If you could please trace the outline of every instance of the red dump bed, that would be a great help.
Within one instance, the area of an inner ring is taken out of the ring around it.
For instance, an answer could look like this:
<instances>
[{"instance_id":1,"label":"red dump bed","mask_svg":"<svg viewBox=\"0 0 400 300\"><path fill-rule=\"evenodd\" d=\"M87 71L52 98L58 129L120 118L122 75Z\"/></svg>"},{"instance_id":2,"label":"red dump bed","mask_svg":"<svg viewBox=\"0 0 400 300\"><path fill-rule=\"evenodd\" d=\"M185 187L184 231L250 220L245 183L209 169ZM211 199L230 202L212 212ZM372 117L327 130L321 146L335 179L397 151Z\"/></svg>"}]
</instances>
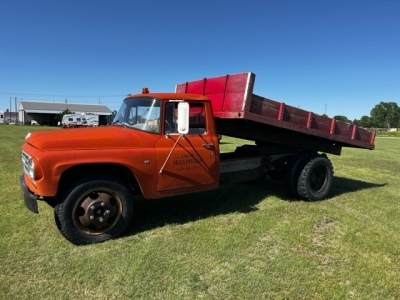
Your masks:
<instances>
[{"instance_id":1,"label":"red dump bed","mask_svg":"<svg viewBox=\"0 0 400 300\"><path fill-rule=\"evenodd\" d=\"M218 132L222 134L262 142L287 145L293 147L309 149L336 154L340 154L341 147L353 147L369 149L374 149L375 132L371 132L352 124L347 123L323 116L253 94L255 74L250 73L237 74L211 78L205 78L200 80L183 83L176 86L176 93L200 94L208 96L211 100Z\"/></svg>"}]
</instances>

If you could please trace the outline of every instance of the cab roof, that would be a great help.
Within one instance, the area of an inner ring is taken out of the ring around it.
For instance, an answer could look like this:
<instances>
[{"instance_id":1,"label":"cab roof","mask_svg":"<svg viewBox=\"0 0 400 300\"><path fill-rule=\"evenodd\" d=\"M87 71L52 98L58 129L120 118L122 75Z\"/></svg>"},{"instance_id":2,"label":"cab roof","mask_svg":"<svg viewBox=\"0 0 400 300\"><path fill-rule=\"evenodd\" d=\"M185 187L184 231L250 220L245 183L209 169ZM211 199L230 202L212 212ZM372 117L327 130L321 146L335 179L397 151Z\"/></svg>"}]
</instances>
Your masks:
<instances>
[{"instance_id":1,"label":"cab roof","mask_svg":"<svg viewBox=\"0 0 400 300\"><path fill-rule=\"evenodd\" d=\"M141 97L155 98L169 100L180 100L201 101L210 101L208 97L201 95L196 94L176 93L143 93L139 94L130 94L124 99L131 99Z\"/></svg>"}]
</instances>

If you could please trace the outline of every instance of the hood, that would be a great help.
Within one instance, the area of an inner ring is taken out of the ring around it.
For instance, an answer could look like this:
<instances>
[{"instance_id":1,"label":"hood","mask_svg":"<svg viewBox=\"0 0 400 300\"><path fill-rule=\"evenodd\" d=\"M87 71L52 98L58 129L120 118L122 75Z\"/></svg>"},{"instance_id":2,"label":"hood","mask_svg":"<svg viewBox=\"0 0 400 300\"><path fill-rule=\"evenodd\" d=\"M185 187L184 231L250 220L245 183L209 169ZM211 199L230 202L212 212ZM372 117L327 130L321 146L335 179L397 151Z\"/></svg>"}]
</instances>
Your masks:
<instances>
[{"instance_id":1,"label":"hood","mask_svg":"<svg viewBox=\"0 0 400 300\"><path fill-rule=\"evenodd\" d=\"M105 127L97 127L83 128L65 129L42 131L35 132L28 134L25 140L25 142L40 150L70 150L85 149L89 150L102 149L106 149L141 148L142 146L140 135L137 131L119 126L109 126Z\"/></svg>"}]
</instances>

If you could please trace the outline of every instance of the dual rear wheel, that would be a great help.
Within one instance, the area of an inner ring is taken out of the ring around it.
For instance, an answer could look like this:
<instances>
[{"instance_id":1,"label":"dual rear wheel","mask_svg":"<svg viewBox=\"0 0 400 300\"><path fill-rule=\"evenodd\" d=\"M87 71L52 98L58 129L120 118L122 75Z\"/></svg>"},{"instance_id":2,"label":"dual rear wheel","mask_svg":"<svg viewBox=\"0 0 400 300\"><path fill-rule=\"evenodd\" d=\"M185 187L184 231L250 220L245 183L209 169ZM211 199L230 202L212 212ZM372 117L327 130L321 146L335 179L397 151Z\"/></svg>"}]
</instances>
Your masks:
<instances>
[{"instance_id":1,"label":"dual rear wheel","mask_svg":"<svg viewBox=\"0 0 400 300\"><path fill-rule=\"evenodd\" d=\"M333 180L333 168L332 164L325 154L309 153L297 156L291 163L289 163L285 171L284 180L284 185L285 189L291 197L312 201L324 199L328 197L331 191Z\"/></svg>"}]
</instances>

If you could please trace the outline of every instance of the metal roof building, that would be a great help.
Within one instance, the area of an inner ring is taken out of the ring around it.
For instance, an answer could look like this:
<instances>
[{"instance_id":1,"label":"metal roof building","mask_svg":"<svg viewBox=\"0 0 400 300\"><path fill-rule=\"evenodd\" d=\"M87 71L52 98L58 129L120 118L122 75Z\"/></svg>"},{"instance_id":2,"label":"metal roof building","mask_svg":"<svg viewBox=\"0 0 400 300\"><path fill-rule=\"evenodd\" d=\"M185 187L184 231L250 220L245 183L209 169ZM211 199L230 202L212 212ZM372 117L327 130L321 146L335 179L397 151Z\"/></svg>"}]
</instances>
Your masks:
<instances>
[{"instance_id":1,"label":"metal roof building","mask_svg":"<svg viewBox=\"0 0 400 300\"><path fill-rule=\"evenodd\" d=\"M19 105L19 113L18 115L19 123L24 124L57 125L58 119L59 114L68 109L70 111L77 114L84 113L89 114L87 113L99 115L100 123L101 124L105 122L107 116L111 116L112 112L106 105L88 104L60 103L24 101L21 101Z\"/></svg>"}]
</instances>

